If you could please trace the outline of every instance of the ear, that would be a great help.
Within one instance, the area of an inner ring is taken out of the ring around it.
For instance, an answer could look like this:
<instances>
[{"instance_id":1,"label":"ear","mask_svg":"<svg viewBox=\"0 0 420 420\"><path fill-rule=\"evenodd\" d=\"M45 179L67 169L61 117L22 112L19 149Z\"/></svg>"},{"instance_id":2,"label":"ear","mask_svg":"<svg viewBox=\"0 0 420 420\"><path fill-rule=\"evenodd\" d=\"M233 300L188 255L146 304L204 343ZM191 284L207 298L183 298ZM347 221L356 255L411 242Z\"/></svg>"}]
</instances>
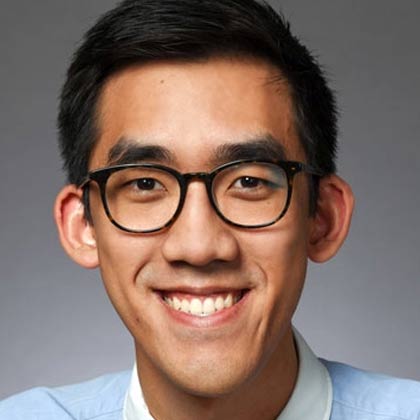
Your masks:
<instances>
[{"instance_id":1,"label":"ear","mask_svg":"<svg viewBox=\"0 0 420 420\"><path fill-rule=\"evenodd\" d=\"M351 218L354 205L354 197L351 189L349 185L337 175L334 174L320 179L319 190L316 212L311 221L308 249L308 255L311 260L315 262L324 262L333 257L340 248L346 237L350 226Z\"/></svg>"},{"instance_id":2,"label":"ear","mask_svg":"<svg viewBox=\"0 0 420 420\"><path fill-rule=\"evenodd\" d=\"M60 241L64 249L71 259L83 267L88 268L96 268L98 265L98 256L93 226L86 220L84 211L85 211L82 198L83 194L82 190L74 185L66 185L59 193L56 199L54 209L54 216L58 231Z\"/></svg>"}]
</instances>

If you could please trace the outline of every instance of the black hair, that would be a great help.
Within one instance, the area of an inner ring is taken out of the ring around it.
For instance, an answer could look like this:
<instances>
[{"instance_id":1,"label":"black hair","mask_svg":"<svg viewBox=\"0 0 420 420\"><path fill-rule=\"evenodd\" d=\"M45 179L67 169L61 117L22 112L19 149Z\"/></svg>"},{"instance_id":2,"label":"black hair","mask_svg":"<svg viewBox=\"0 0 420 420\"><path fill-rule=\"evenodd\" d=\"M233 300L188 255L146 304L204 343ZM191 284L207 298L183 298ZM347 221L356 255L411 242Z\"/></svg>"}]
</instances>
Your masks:
<instances>
[{"instance_id":1,"label":"black hair","mask_svg":"<svg viewBox=\"0 0 420 420\"><path fill-rule=\"evenodd\" d=\"M327 84L323 70L305 46L291 33L289 23L265 2L253 0L125 0L101 17L86 34L72 61L62 90L58 120L60 149L69 182L79 185L87 175L89 159L97 138L99 128L96 123L97 105L103 86L112 74L131 64L161 60L176 60L195 61L213 57L257 58L275 66L288 83L293 100L295 124L309 164L324 174L335 173L335 162L337 127L337 114L334 96ZM312 200L316 200L317 180L313 180Z\"/></svg>"}]
</instances>

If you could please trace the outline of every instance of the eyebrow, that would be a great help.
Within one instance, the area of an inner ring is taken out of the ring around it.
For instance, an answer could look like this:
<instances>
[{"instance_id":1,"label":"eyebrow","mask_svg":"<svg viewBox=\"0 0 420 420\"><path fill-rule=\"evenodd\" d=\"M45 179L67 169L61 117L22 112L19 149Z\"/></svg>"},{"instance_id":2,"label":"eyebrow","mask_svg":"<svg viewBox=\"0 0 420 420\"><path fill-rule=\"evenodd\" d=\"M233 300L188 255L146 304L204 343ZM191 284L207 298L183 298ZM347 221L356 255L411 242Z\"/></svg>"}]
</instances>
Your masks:
<instances>
[{"instance_id":1,"label":"eyebrow","mask_svg":"<svg viewBox=\"0 0 420 420\"><path fill-rule=\"evenodd\" d=\"M271 161L286 160L286 152L284 147L279 140L268 134L263 135L240 142L224 144L218 147L213 155L212 160L215 165L219 165L230 161L246 159L257 159Z\"/></svg>"},{"instance_id":2,"label":"eyebrow","mask_svg":"<svg viewBox=\"0 0 420 420\"><path fill-rule=\"evenodd\" d=\"M246 159L257 159L270 161L285 160L286 156L285 148L280 141L269 134L265 134L256 137L252 137L240 142L226 143L218 146L211 156L210 162L213 167L232 161ZM117 142L109 151L107 164L111 166L118 165L137 163L144 161L151 161L169 164L174 163L176 159L171 151L162 146L151 144L143 144L138 140L122 137Z\"/></svg>"},{"instance_id":3,"label":"eyebrow","mask_svg":"<svg viewBox=\"0 0 420 420\"><path fill-rule=\"evenodd\" d=\"M151 144L143 144L137 140L122 137L117 142L110 150L108 154L108 165L121 165L125 164L138 163L142 161L151 161L171 163L175 160L172 153L164 147Z\"/></svg>"}]
</instances>

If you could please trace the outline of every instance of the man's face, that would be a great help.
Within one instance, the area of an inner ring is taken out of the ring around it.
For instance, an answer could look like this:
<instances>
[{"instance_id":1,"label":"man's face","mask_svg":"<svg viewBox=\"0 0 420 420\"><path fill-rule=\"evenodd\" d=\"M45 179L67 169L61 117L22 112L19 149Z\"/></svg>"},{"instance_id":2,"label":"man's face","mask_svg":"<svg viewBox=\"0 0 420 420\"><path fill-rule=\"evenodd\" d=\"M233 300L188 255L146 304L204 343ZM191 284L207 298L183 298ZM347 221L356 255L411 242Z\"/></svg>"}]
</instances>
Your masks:
<instances>
[{"instance_id":1,"label":"man's face","mask_svg":"<svg viewBox=\"0 0 420 420\"><path fill-rule=\"evenodd\" d=\"M135 339L137 360L141 367L141 380L165 381L185 391L200 395L219 395L236 390L274 366L279 366L290 345L290 322L302 289L306 269L308 232L309 228L307 179L302 173L295 177L292 201L286 215L273 226L256 229L237 228L224 223L211 207L203 181L193 180L189 185L186 200L180 216L169 228L153 234L131 234L118 229L108 220L101 205L97 187L92 182L91 201L93 225L99 256L101 273L108 293L117 311ZM252 150L260 157L306 161L298 139L293 120L291 99L286 82L271 82L277 75L273 68L261 62L214 59L198 63L155 63L136 66L123 70L106 83L99 105L99 138L90 162L90 170L113 164L115 155L135 156L138 162L146 145L165 150L162 155L146 160L170 166L181 172L211 171L214 167ZM164 298L176 301L211 298L219 310L208 316L195 316L170 306ZM286 156L275 156L272 152L282 148ZM263 137L266 141L255 142Z\"/></svg>"}]
</instances>

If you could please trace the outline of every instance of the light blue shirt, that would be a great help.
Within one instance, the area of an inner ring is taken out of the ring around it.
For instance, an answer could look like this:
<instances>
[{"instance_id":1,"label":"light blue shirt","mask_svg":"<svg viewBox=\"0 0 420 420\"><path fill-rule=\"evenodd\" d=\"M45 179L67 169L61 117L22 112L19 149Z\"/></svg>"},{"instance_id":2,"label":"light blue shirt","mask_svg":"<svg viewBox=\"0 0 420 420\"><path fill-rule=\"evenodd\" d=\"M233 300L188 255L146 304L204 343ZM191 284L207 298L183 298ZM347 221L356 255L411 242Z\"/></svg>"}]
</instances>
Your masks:
<instances>
[{"instance_id":1,"label":"light blue shirt","mask_svg":"<svg viewBox=\"0 0 420 420\"><path fill-rule=\"evenodd\" d=\"M420 382L394 378L364 371L343 364L317 359L299 334L294 332L300 361L297 383L290 399L277 420L420 420ZM143 398L135 370L104 376L84 383L52 389L46 388L36 388L14 396L0 402L0 420L152 420Z\"/></svg>"}]
</instances>

